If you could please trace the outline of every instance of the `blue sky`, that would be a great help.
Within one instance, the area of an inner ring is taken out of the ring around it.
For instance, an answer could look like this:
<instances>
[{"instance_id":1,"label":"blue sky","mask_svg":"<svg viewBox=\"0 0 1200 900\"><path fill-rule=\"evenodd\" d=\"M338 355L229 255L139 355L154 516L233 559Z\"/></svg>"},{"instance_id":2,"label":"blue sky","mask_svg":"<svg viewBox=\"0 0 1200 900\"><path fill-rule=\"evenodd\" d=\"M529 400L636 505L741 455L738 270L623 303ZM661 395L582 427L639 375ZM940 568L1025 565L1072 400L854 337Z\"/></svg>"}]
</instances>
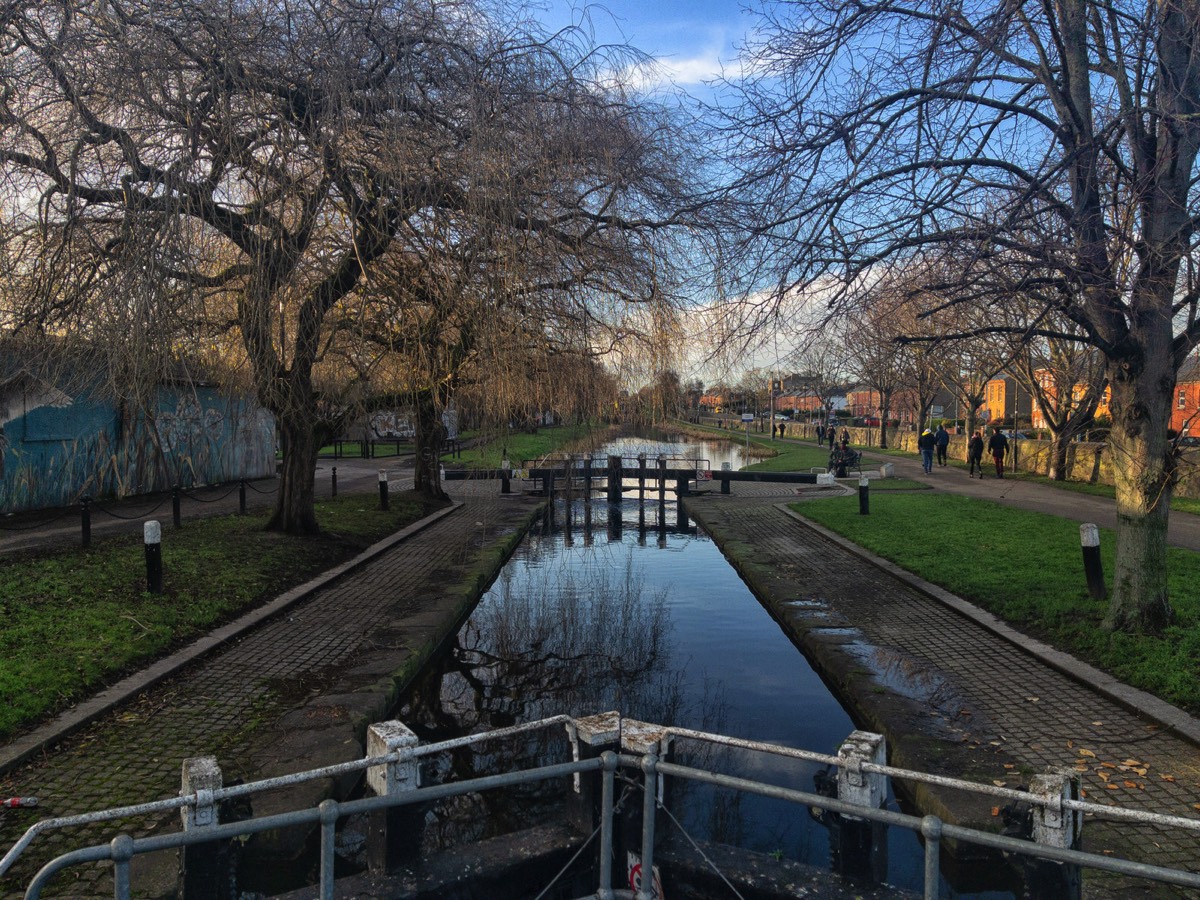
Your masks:
<instances>
[{"instance_id":1,"label":"blue sky","mask_svg":"<svg viewBox=\"0 0 1200 900\"><path fill-rule=\"evenodd\" d=\"M740 0L607 0L602 4L583 5L562 0L543 0L542 20L551 27L583 22L588 16L598 42L626 43L655 58L666 76L682 89L694 94L706 94L703 84L717 76L721 63L730 64L736 59L736 50L752 20L740 9Z\"/></svg>"}]
</instances>

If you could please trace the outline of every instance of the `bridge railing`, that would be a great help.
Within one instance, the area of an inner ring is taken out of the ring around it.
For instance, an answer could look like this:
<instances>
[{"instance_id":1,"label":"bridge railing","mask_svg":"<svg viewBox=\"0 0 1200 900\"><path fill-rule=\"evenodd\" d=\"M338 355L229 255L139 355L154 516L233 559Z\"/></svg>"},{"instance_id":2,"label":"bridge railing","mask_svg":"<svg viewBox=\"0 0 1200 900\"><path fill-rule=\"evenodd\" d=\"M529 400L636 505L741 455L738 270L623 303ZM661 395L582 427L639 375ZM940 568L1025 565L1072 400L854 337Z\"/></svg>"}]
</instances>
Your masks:
<instances>
[{"instance_id":1,"label":"bridge railing","mask_svg":"<svg viewBox=\"0 0 1200 900\"><path fill-rule=\"evenodd\" d=\"M598 862L625 858L615 845L627 829L615 829L615 775L640 790L640 871L654 873L657 817L665 810L665 780L682 779L796 803L855 822L867 822L917 831L924 839L924 897L939 897L939 858L944 841L949 840L1062 865L1064 870L1091 869L1200 889L1200 873L1077 850L1085 816L1150 825L1200 838L1200 820L1080 800L1078 773L1067 771L1033 777L1029 792L888 766L882 736L856 731L831 755L693 730L638 722L614 712L582 718L562 716L424 745L400 722L372 724L365 759L240 785L222 786L215 759L201 758L185 762L185 789L178 798L37 822L0 861L0 875L7 871L38 837L56 829L119 820L153 811L180 811L184 823L180 832L143 837L118 834L110 840L64 853L47 863L29 884L25 897L38 899L58 872L83 863L112 861L116 900L131 897L131 860L139 854L183 847L185 867L189 848L281 828L307 825L320 828L319 897L335 897L334 842L337 821L347 816L378 813L451 797L571 776L583 818L591 805L595 824L583 847L598 839L595 873L598 897L634 896L643 900L651 898L650 877L635 892L613 892L614 870ZM420 786L418 762L426 757L559 725L567 730L571 759L454 783ZM1026 804L1032 809L1032 839L1019 839L950 824L932 815L919 817L883 808L887 777ZM676 746L683 741L695 741L828 766L836 770L836 795L813 793L672 762ZM324 800L319 806L223 824L216 820L220 802L350 773L362 773L374 795L347 801ZM599 774L599 790L585 788L585 777ZM639 804L621 804L623 811L637 813ZM1079 896L1077 886L1056 896ZM562 873L548 877L547 891ZM188 784L188 771L201 774Z\"/></svg>"}]
</instances>

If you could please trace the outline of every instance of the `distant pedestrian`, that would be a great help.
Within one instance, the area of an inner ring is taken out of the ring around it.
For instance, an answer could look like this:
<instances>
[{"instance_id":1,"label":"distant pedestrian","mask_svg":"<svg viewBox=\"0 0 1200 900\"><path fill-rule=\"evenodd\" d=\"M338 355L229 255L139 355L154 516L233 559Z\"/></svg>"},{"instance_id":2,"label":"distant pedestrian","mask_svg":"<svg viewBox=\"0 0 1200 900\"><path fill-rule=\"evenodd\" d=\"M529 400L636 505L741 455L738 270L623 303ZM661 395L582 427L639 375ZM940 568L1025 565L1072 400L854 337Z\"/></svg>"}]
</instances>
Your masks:
<instances>
[{"instance_id":1,"label":"distant pedestrian","mask_svg":"<svg viewBox=\"0 0 1200 900\"><path fill-rule=\"evenodd\" d=\"M847 428L843 428L841 440L844 445L848 446L850 442L850 434Z\"/></svg>"},{"instance_id":2,"label":"distant pedestrian","mask_svg":"<svg viewBox=\"0 0 1200 900\"><path fill-rule=\"evenodd\" d=\"M968 453L969 477L974 477L977 471L981 480L983 478L982 471L982 458L984 450L984 442L980 431L976 430L968 442Z\"/></svg>"},{"instance_id":3,"label":"distant pedestrian","mask_svg":"<svg viewBox=\"0 0 1200 900\"><path fill-rule=\"evenodd\" d=\"M945 429L943 424L939 424L934 436L937 464L943 467L947 465L947 450L950 439L949 433Z\"/></svg>"},{"instance_id":4,"label":"distant pedestrian","mask_svg":"<svg viewBox=\"0 0 1200 900\"><path fill-rule=\"evenodd\" d=\"M935 439L933 433L926 428L918 439L917 445L921 456L923 469L926 474L931 474L932 470L935 446Z\"/></svg>"},{"instance_id":5,"label":"distant pedestrian","mask_svg":"<svg viewBox=\"0 0 1200 900\"><path fill-rule=\"evenodd\" d=\"M836 429L834 426L830 426L827 430L828 443L831 452L833 451L836 441Z\"/></svg>"},{"instance_id":6,"label":"distant pedestrian","mask_svg":"<svg viewBox=\"0 0 1200 900\"><path fill-rule=\"evenodd\" d=\"M818 444L823 444L825 435L825 429L823 425L818 423L816 427L816 432Z\"/></svg>"},{"instance_id":7,"label":"distant pedestrian","mask_svg":"<svg viewBox=\"0 0 1200 900\"><path fill-rule=\"evenodd\" d=\"M993 458L998 478L1003 478L1004 466L1005 458L1009 452L1008 441L1006 437L1001 431L999 427L995 427L993 433L988 442L988 450Z\"/></svg>"}]
</instances>

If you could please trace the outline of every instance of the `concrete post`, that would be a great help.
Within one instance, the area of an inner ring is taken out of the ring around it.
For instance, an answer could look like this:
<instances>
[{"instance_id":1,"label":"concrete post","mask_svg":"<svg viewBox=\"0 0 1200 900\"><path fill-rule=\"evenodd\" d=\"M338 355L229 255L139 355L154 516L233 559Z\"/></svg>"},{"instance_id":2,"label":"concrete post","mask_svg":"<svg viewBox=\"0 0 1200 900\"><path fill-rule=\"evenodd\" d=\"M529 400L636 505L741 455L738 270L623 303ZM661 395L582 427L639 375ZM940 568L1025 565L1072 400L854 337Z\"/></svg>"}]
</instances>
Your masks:
<instances>
[{"instance_id":1,"label":"concrete post","mask_svg":"<svg viewBox=\"0 0 1200 900\"><path fill-rule=\"evenodd\" d=\"M887 857L886 826L862 819L844 815L830 818L830 834L832 857L840 874L872 883L881 883L887 875ZM886 744L882 735L856 730L840 745L837 756L843 760L838 769L838 800L865 808L880 809L887 797L887 781L885 775L863 771L863 764L886 765Z\"/></svg>"},{"instance_id":2,"label":"concrete post","mask_svg":"<svg viewBox=\"0 0 1200 900\"><path fill-rule=\"evenodd\" d=\"M883 463L880 468L880 476L886 478L894 477L894 464L890 463Z\"/></svg>"},{"instance_id":3,"label":"concrete post","mask_svg":"<svg viewBox=\"0 0 1200 900\"><path fill-rule=\"evenodd\" d=\"M211 841L182 847L180 852L181 894L183 900L224 900L232 895L230 879L226 875L222 859L224 855L221 843ZM183 759L181 796L195 795L196 802L180 809L184 832L192 832L219 825L219 807L213 800L213 793L223 787L222 772L215 757L196 757Z\"/></svg>"},{"instance_id":4,"label":"concrete post","mask_svg":"<svg viewBox=\"0 0 1200 900\"><path fill-rule=\"evenodd\" d=\"M401 863L416 859L419 855L424 814L415 803L390 808L370 814L368 826L367 855L369 871L375 874L385 874ZM416 758L408 757L384 765L368 768L366 781L368 788L379 796L399 796L414 790L419 786L419 768ZM398 721L372 723L367 729L367 758L384 756L394 751L415 748L420 742L415 733Z\"/></svg>"},{"instance_id":5,"label":"concrete post","mask_svg":"<svg viewBox=\"0 0 1200 900\"><path fill-rule=\"evenodd\" d=\"M1083 820L1082 813L1063 807L1063 800L1077 800L1080 796L1080 778L1075 772L1059 771L1031 777L1030 794L1041 802L1032 804L1033 818L1033 840L1041 845L1058 849L1079 849ZM1032 868L1033 896L1078 900L1082 895L1081 889L1082 881L1079 867L1045 860L1034 860Z\"/></svg>"},{"instance_id":6,"label":"concrete post","mask_svg":"<svg viewBox=\"0 0 1200 900\"><path fill-rule=\"evenodd\" d=\"M721 481L721 486L720 493L727 495L731 494L731 481L727 478L723 478ZM722 472L731 472L731 462L722 462Z\"/></svg>"}]
</instances>

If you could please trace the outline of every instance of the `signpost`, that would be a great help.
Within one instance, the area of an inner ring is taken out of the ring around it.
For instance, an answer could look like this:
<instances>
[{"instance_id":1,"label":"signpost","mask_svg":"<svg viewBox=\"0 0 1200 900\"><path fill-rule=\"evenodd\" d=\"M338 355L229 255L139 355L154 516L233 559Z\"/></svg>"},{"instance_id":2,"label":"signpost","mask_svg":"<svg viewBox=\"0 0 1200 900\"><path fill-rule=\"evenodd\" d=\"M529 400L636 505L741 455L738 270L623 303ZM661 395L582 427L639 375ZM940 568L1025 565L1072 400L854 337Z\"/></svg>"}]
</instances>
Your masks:
<instances>
[{"instance_id":1,"label":"signpost","mask_svg":"<svg viewBox=\"0 0 1200 900\"><path fill-rule=\"evenodd\" d=\"M754 415L751 413L742 413L741 418L742 422L745 424L746 432L746 446L748 450L749 444L750 425L754 420Z\"/></svg>"}]
</instances>

